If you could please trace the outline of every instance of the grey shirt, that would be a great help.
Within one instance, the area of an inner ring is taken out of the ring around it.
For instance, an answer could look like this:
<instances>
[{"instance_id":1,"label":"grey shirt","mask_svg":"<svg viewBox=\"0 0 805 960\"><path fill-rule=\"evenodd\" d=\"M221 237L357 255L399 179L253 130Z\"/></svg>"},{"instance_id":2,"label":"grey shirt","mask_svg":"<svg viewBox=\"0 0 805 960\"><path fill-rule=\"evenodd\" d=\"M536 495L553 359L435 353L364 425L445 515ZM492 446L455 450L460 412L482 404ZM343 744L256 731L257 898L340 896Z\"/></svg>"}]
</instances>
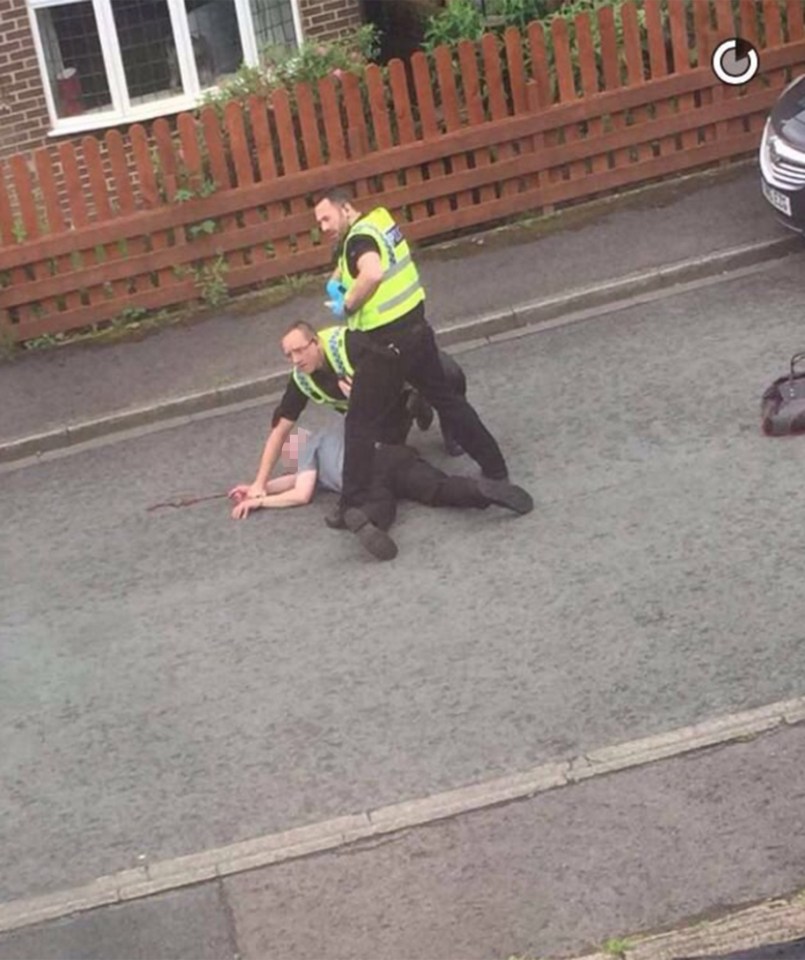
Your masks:
<instances>
[{"instance_id":1,"label":"grey shirt","mask_svg":"<svg viewBox=\"0 0 805 960\"><path fill-rule=\"evenodd\" d=\"M317 483L325 489L338 493L342 492L342 482L345 444L343 418L339 418L340 422L331 428L311 434L305 441L299 455L297 469L298 473L313 469L317 471Z\"/></svg>"}]
</instances>

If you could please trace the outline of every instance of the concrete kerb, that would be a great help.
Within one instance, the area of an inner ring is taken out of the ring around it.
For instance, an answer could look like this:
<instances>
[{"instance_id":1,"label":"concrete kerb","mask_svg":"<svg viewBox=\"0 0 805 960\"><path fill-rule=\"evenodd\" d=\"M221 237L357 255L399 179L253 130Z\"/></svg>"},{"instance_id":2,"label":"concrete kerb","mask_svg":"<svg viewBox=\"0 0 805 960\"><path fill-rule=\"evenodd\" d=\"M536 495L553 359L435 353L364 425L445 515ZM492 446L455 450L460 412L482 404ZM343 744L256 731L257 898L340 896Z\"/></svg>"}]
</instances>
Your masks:
<instances>
[{"instance_id":1,"label":"concrete kerb","mask_svg":"<svg viewBox=\"0 0 805 960\"><path fill-rule=\"evenodd\" d=\"M548 791L572 786L580 781L704 749L757 736L783 726L805 722L805 696L601 749L571 759L553 761L523 772L421 798L292 829L161 862L147 863L69 890L0 904L0 933L104 906L121 903L346 846L351 844L509 802L527 799Z\"/></svg>"},{"instance_id":2,"label":"concrete kerb","mask_svg":"<svg viewBox=\"0 0 805 960\"><path fill-rule=\"evenodd\" d=\"M66 426L53 431L0 444L0 463L29 458L66 447L75 446L100 438L160 422L196 415L260 398L281 390L287 380L287 370L259 378L234 383L208 391L203 391L105 417Z\"/></svg>"},{"instance_id":3,"label":"concrete kerb","mask_svg":"<svg viewBox=\"0 0 805 960\"><path fill-rule=\"evenodd\" d=\"M682 728L665 733L593 751L571 762L568 781L577 782L593 776L638 766L683 753L689 753L712 746L753 738L783 725L793 723L787 717L793 717L795 723L805 719L801 712L804 702L800 699L784 702Z\"/></svg>"},{"instance_id":4,"label":"concrete kerb","mask_svg":"<svg viewBox=\"0 0 805 960\"><path fill-rule=\"evenodd\" d=\"M787 256L802 248L801 237L792 236L719 251L706 258L686 260L545 298L533 300L472 318L460 324L436 331L440 345L452 353L461 353L496 341L533 333L573 320L586 319L609 312L642 295L654 299L687 283L706 280ZM283 389L288 371L282 370L265 376L158 402L152 405L62 427L35 435L0 443L0 463L29 459L68 447L76 447L93 440L152 424L229 408L242 402L266 397Z\"/></svg>"}]
</instances>

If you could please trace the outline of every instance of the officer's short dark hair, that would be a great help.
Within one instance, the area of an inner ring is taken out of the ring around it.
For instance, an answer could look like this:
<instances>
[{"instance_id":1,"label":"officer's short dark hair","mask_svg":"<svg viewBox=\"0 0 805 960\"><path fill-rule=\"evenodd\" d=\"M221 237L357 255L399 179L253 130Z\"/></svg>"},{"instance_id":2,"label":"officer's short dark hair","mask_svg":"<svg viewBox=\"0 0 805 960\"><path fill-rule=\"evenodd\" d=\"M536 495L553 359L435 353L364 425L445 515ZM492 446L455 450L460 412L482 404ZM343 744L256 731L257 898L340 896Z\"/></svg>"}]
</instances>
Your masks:
<instances>
[{"instance_id":1,"label":"officer's short dark hair","mask_svg":"<svg viewBox=\"0 0 805 960\"><path fill-rule=\"evenodd\" d=\"M347 204L352 204L353 198L351 191L344 187L336 187L325 191L317 197L314 205L316 206L322 201L327 200L337 206L343 206Z\"/></svg>"},{"instance_id":2,"label":"officer's short dark hair","mask_svg":"<svg viewBox=\"0 0 805 960\"><path fill-rule=\"evenodd\" d=\"M293 322L282 334L283 341L287 335L296 330L299 330L312 338L317 337L317 331L311 324L303 320Z\"/></svg>"}]
</instances>

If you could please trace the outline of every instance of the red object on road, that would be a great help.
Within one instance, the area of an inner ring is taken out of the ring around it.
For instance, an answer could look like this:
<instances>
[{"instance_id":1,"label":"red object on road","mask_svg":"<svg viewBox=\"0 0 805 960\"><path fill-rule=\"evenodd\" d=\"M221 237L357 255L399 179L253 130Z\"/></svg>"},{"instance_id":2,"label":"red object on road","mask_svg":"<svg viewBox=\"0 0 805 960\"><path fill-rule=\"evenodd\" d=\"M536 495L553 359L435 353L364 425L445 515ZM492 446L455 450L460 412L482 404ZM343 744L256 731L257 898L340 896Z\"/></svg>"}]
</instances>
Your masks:
<instances>
[{"instance_id":1,"label":"red object on road","mask_svg":"<svg viewBox=\"0 0 805 960\"><path fill-rule=\"evenodd\" d=\"M219 493L211 495L194 497L186 497L171 501L162 502L151 506L147 508L148 512L167 507L179 508L194 505L199 503L228 497L228 493Z\"/></svg>"}]
</instances>

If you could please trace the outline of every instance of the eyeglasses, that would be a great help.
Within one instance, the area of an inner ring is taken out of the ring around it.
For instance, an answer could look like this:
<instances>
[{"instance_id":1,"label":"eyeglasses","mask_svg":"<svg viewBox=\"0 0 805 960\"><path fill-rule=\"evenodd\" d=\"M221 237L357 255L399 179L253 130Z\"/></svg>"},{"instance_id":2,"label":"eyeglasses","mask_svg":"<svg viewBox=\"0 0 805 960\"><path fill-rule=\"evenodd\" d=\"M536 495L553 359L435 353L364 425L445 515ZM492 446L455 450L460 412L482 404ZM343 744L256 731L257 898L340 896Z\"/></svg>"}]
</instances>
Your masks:
<instances>
[{"instance_id":1,"label":"eyeglasses","mask_svg":"<svg viewBox=\"0 0 805 960\"><path fill-rule=\"evenodd\" d=\"M292 348L284 352L286 359L293 361L303 355L304 353L315 340L311 339L304 345L300 347Z\"/></svg>"}]
</instances>

